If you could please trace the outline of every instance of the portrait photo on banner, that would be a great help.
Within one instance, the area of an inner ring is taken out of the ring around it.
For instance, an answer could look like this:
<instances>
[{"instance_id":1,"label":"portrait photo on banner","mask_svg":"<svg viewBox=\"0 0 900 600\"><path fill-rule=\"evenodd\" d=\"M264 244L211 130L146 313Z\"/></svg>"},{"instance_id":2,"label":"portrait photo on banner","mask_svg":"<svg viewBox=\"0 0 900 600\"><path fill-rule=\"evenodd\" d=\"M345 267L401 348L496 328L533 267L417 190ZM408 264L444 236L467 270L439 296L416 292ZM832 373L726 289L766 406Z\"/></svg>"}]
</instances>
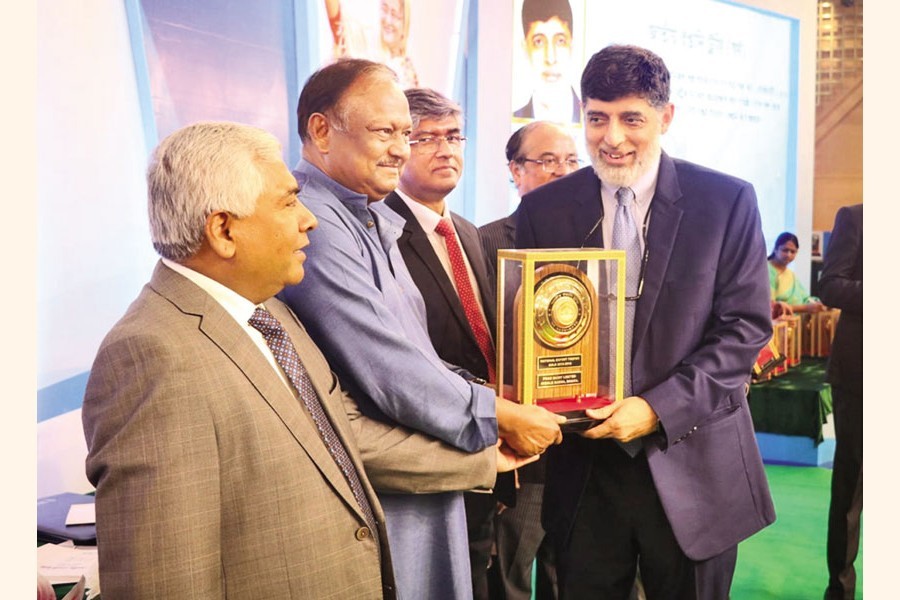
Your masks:
<instances>
[{"instance_id":1,"label":"portrait photo on banner","mask_svg":"<svg viewBox=\"0 0 900 600\"><path fill-rule=\"evenodd\" d=\"M581 120L579 78L585 62L584 49L584 0L515 0L512 19L513 35L512 54L512 115L514 127L535 120L547 120L566 125L579 125Z\"/></svg>"}]
</instances>

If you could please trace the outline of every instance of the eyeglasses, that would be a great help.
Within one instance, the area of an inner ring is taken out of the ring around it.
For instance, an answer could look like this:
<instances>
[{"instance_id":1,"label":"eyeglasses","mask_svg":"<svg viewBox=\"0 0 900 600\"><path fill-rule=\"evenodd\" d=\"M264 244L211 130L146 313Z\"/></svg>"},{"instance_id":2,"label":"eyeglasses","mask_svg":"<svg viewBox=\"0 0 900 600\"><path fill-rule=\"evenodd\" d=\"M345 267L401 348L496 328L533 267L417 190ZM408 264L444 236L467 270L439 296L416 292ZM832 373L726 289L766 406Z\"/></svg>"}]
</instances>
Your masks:
<instances>
[{"instance_id":1,"label":"eyeglasses","mask_svg":"<svg viewBox=\"0 0 900 600\"><path fill-rule=\"evenodd\" d=\"M540 165L543 171L547 173L553 173L557 171L561 165L565 165L567 169L574 170L578 169L580 166L582 161L577 158L569 158L562 161L554 157L547 157L549 158L539 159L521 158L517 160L520 162L531 162Z\"/></svg>"},{"instance_id":2,"label":"eyeglasses","mask_svg":"<svg viewBox=\"0 0 900 600\"><path fill-rule=\"evenodd\" d=\"M446 141L451 148L459 148L467 138L459 134L449 134L442 136L427 136L408 141L411 147L416 147L421 150L434 152L438 150L442 141Z\"/></svg>"},{"instance_id":3,"label":"eyeglasses","mask_svg":"<svg viewBox=\"0 0 900 600\"><path fill-rule=\"evenodd\" d=\"M639 280L636 295L634 296L626 296L624 301L636 301L641 297L644 284L645 271L649 256L649 245L646 241L646 225L643 230L644 244L644 251L642 256L639 274Z\"/></svg>"}]
</instances>

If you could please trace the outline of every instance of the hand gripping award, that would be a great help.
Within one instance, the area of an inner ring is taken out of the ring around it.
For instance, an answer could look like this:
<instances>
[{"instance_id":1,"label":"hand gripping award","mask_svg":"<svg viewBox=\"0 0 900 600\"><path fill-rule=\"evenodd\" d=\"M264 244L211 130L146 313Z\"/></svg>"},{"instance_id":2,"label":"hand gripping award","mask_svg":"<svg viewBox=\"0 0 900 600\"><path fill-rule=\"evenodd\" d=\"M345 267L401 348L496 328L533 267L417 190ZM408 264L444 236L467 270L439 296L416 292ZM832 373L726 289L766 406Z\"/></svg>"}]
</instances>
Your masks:
<instances>
[{"instance_id":1,"label":"hand gripping award","mask_svg":"<svg viewBox=\"0 0 900 600\"><path fill-rule=\"evenodd\" d=\"M499 250L498 255L498 289L497 376L499 392L508 399L525 404L536 404L568 418L563 431L579 431L597 424L585 415L585 409L597 408L621 399L623 387L624 294L618 292L625 289L625 252L621 250L586 249L549 249L545 250Z\"/></svg>"}]
</instances>

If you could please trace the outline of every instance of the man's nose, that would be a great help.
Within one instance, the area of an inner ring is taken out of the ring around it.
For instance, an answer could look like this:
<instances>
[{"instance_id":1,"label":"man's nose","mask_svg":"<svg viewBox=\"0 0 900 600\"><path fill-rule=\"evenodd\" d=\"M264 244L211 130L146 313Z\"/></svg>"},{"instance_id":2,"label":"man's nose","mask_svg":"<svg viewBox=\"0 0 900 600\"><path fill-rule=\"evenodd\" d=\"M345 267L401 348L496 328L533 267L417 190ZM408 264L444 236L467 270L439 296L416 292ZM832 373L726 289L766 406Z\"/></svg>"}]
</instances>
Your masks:
<instances>
[{"instance_id":1,"label":"man's nose","mask_svg":"<svg viewBox=\"0 0 900 600\"><path fill-rule=\"evenodd\" d=\"M318 221L311 211L303 204L299 202L300 210L298 216L298 227L301 232L305 232L317 228Z\"/></svg>"},{"instance_id":2,"label":"man's nose","mask_svg":"<svg viewBox=\"0 0 900 600\"><path fill-rule=\"evenodd\" d=\"M607 125L604 135L604 140L610 147L616 147L624 141L624 136L623 129L616 119L610 119Z\"/></svg>"},{"instance_id":3,"label":"man's nose","mask_svg":"<svg viewBox=\"0 0 900 600\"><path fill-rule=\"evenodd\" d=\"M556 48L553 44L549 44L545 51L545 63L548 65L555 65L557 62L557 52Z\"/></svg>"}]
</instances>

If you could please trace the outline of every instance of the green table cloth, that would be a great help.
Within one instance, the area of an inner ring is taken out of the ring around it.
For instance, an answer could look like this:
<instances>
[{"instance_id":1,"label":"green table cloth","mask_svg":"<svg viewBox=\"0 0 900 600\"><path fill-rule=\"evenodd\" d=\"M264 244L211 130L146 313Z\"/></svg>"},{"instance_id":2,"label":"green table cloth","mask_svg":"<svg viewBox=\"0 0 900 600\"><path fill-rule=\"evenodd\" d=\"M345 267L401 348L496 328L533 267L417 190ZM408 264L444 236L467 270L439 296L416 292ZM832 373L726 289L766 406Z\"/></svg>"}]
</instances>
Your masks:
<instances>
[{"instance_id":1,"label":"green table cloth","mask_svg":"<svg viewBox=\"0 0 900 600\"><path fill-rule=\"evenodd\" d=\"M826 358L804 357L800 365L791 368L784 374L765 382L751 384L749 395L749 403L755 431L776 434L808 437L813 439L817 445L823 441L822 427L832 410L831 386L825 381L825 372Z\"/></svg>"}]
</instances>

